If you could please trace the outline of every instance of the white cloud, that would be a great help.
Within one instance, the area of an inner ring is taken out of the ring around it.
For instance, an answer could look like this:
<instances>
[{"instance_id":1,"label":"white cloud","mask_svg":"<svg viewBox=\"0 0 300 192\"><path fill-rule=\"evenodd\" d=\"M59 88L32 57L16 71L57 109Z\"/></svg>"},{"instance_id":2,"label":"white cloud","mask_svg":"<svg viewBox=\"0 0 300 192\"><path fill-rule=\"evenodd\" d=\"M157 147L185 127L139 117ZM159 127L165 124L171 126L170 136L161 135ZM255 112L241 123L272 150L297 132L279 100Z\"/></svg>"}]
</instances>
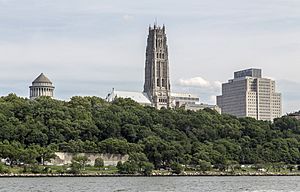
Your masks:
<instances>
[{"instance_id":1,"label":"white cloud","mask_svg":"<svg viewBox=\"0 0 300 192\"><path fill-rule=\"evenodd\" d=\"M205 87L209 87L210 85L210 83L206 80L201 77L193 77L195 78L185 79L181 79L179 80L179 84L183 86L192 86Z\"/></svg>"},{"instance_id":2,"label":"white cloud","mask_svg":"<svg viewBox=\"0 0 300 192\"><path fill-rule=\"evenodd\" d=\"M221 86L221 82L217 81L213 81L211 82L201 77L194 77L192 78L186 79L180 78L182 79L179 79L178 83L180 86L193 87L197 87L211 89L219 89Z\"/></svg>"}]
</instances>

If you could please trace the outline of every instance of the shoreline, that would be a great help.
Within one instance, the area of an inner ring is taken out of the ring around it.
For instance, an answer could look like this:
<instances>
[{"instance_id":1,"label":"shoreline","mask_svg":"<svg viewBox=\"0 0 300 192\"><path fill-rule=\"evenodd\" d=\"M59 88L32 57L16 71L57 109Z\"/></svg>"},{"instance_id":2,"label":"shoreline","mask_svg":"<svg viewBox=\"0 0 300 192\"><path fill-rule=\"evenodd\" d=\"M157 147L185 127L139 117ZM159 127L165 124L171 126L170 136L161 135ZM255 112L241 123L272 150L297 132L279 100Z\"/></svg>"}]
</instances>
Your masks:
<instances>
[{"instance_id":1,"label":"shoreline","mask_svg":"<svg viewBox=\"0 0 300 192\"><path fill-rule=\"evenodd\" d=\"M240 177L250 176L253 177L262 176L266 177L271 176L300 176L300 172L298 173L226 173L222 172L224 173L213 173L215 174L207 173L187 174L178 174L180 175L174 174L153 174L148 176L144 175L134 174L10 174L0 174L0 178L8 178L17 177L28 178L49 177Z\"/></svg>"}]
</instances>

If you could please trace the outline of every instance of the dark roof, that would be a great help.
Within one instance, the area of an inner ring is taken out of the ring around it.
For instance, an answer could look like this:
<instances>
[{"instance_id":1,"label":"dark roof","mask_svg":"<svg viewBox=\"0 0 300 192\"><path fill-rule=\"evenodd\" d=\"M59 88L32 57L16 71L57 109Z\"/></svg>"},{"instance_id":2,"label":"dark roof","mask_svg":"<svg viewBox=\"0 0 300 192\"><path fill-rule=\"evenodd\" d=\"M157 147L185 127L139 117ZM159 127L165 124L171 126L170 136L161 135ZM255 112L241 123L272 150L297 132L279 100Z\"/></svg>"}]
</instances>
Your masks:
<instances>
[{"instance_id":1,"label":"dark roof","mask_svg":"<svg viewBox=\"0 0 300 192\"><path fill-rule=\"evenodd\" d=\"M32 82L35 83L53 83L42 73Z\"/></svg>"}]
</instances>

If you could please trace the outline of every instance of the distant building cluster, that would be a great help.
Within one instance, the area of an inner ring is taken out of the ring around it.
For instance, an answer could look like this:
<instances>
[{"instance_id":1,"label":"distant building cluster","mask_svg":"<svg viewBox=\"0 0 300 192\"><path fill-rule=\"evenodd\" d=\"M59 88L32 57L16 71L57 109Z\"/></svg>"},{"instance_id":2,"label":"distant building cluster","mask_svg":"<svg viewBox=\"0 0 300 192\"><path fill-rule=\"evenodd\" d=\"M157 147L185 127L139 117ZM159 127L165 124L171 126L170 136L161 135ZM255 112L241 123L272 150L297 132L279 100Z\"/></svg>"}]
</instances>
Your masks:
<instances>
[{"instance_id":1,"label":"distant building cluster","mask_svg":"<svg viewBox=\"0 0 300 192\"><path fill-rule=\"evenodd\" d=\"M299 112L295 112L295 113L288 114L288 116L298 120L300 120L300 110Z\"/></svg>"},{"instance_id":2,"label":"distant building cluster","mask_svg":"<svg viewBox=\"0 0 300 192\"><path fill-rule=\"evenodd\" d=\"M218 106L214 105L200 104L199 99L200 98L195 95L187 93L175 93L171 92L170 77L169 68L168 49L166 31L165 26L161 27L155 24L153 27L149 26L149 32L147 40L146 54L145 69L145 77L144 88L143 92L138 92L118 91L114 89L108 95L106 99L109 101L112 101L116 98L130 98L143 105L153 106L158 109L163 107L168 108L184 107L183 108L191 110L197 110L206 108L210 108L218 111L219 112L221 111Z\"/></svg>"},{"instance_id":3,"label":"distant building cluster","mask_svg":"<svg viewBox=\"0 0 300 192\"><path fill-rule=\"evenodd\" d=\"M217 105L210 105L201 103L198 96L188 93L175 93L171 91L167 39L165 26L161 27L156 25L149 27L149 32L147 40L145 68L145 79L143 92L121 91L113 89L107 96L106 100L111 102L118 98L129 98L145 106L152 106L158 109L163 108L176 108L181 107L187 110L200 110L205 108L209 108L215 110L220 113L230 114L239 117L251 117L260 120L273 121L273 119L282 116L282 102L281 93L276 92L275 85L275 81L268 78L262 77L262 69L250 69L238 71L234 73L234 78L222 84L222 95L217 96ZM42 73L33 81L30 87L30 99L34 99L41 96L54 96L54 87L51 81Z\"/></svg>"}]
</instances>

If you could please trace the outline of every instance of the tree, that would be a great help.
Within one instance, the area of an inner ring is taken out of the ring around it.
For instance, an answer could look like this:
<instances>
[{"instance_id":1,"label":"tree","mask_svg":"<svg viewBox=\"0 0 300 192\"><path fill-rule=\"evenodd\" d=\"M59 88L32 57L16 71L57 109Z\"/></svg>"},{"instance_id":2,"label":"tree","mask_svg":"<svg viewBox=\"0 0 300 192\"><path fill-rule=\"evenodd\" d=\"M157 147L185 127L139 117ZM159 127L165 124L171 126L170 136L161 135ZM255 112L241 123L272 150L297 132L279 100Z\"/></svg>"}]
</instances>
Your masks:
<instances>
[{"instance_id":1,"label":"tree","mask_svg":"<svg viewBox=\"0 0 300 192\"><path fill-rule=\"evenodd\" d=\"M151 175L153 170L154 170L154 165L152 163L148 162L143 162L142 166L141 167L142 173L146 176L150 176Z\"/></svg>"},{"instance_id":2,"label":"tree","mask_svg":"<svg viewBox=\"0 0 300 192\"><path fill-rule=\"evenodd\" d=\"M183 168L181 164L175 162L171 164L172 173L176 174L180 174L183 170Z\"/></svg>"},{"instance_id":3,"label":"tree","mask_svg":"<svg viewBox=\"0 0 300 192\"><path fill-rule=\"evenodd\" d=\"M151 175L152 172L154 168L154 165L148 161L148 160L145 154L143 153L131 153L129 157L129 160L123 163L119 161L117 165L117 166L119 173L124 174L136 174Z\"/></svg>"},{"instance_id":4,"label":"tree","mask_svg":"<svg viewBox=\"0 0 300 192\"><path fill-rule=\"evenodd\" d=\"M24 155L28 155L25 153L24 152L24 147L18 142L14 141L10 142L8 141L4 141L0 146L0 156L5 159L5 158L9 158L8 159L10 163L10 166L13 166L17 164L20 164Z\"/></svg>"},{"instance_id":5,"label":"tree","mask_svg":"<svg viewBox=\"0 0 300 192\"><path fill-rule=\"evenodd\" d=\"M96 158L95 161L94 167L99 168L97 169L101 170L99 169L104 167L104 160L101 158Z\"/></svg>"},{"instance_id":6,"label":"tree","mask_svg":"<svg viewBox=\"0 0 300 192\"><path fill-rule=\"evenodd\" d=\"M21 149L19 153L20 153L20 162L23 162L26 166L26 164L28 165L32 165L36 163L37 163L37 158L39 155L36 149L32 148L29 148L25 149Z\"/></svg>"},{"instance_id":7,"label":"tree","mask_svg":"<svg viewBox=\"0 0 300 192\"><path fill-rule=\"evenodd\" d=\"M154 165L148 161L148 160L147 156L143 153L131 153L129 158L129 162L132 164L133 164L137 165L138 169L137 172L144 175L148 175L147 176L151 175L154 168Z\"/></svg>"},{"instance_id":8,"label":"tree","mask_svg":"<svg viewBox=\"0 0 300 192\"><path fill-rule=\"evenodd\" d=\"M229 170L234 173L236 170L241 168L241 167L237 161L226 161L227 170L231 169Z\"/></svg>"},{"instance_id":9,"label":"tree","mask_svg":"<svg viewBox=\"0 0 300 192\"><path fill-rule=\"evenodd\" d=\"M116 168L117 168L120 173L121 168L122 170L122 165L123 165L122 161L118 161Z\"/></svg>"},{"instance_id":10,"label":"tree","mask_svg":"<svg viewBox=\"0 0 300 192\"><path fill-rule=\"evenodd\" d=\"M33 145L29 146L29 149L34 150L37 152L37 158L39 157L41 161L42 165L45 165L45 161L49 161L49 160L54 158L56 157L55 153L52 149L52 146L49 145L48 147L41 147L38 145Z\"/></svg>"},{"instance_id":11,"label":"tree","mask_svg":"<svg viewBox=\"0 0 300 192\"><path fill-rule=\"evenodd\" d=\"M118 163L117 169L118 167L118 172L122 174L137 174L139 172L139 168L138 165L133 162L128 161L123 163Z\"/></svg>"},{"instance_id":12,"label":"tree","mask_svg":"<svg viewBox=\"0 0 300 192\"><path fill-rule=\"evenodd\" d=\"M67 171L73 174L79 174L81 171L81 167L80 163L79 163L76 161L72 161L71 165L70 166L71 170L69 170Z\"/></svg>"},{"instance_id":13,"label":"tree","mask_svg":"<svg viewBox=\"0 0 300 192\"><path fill-rule=\"evenodd\" d=\"M118 99L110 103L100 98L94 97L74 97L69 101L61 101L45 97L32 100L21 98L14 94L0 97L0 156L10 162L11 166L26 164L44 163L54 157L56 151L75 153L103 153L129 155L130 159L125 163L119 166L125 172L130 172L136 174L150 174L153 164L156 170L161 168L168 169L172 164L175 171L174 162L189 167L195 167L201 171L209 170L210 164L221 171L236 170L240 164L260 164L267 165L282 162L283 168L277 166L273 169L283 169L289 164L294 165L300 163L300 121L287 116L275 119L274 123L256 120L252 118L238 118L234 116L225 114L221 115L211 110L207 109L196 111L188 111L181 109L165 109L158 110L150 106L144 107L129 99ZM73 161L74 171L78 166L78 170L84 169L86 162L78 161Z\"/></svg>"},{"instance_id":14,"label":"tree","mask_svg":"<svg viewBox=\"0 0 300 192\"><path fill-rule=\"evenodd\" d=\"M0 165L0 174L7 173L9 172L1 162Z\"/></svg>"},{"instance_id":15,"label":"tree","mask_svg":"<svg viewBox=\"0 0 300 192\"><path fill-rule=\"evenodd\" d=\"M281 171L284 167L284 163L282 162L276 162L278 163L273 163L272 166L274 170L274 171L278 172L282 172Z\"/></svg>"},{"instance_id":16,"label":"tree","mask_svg":"<svg viewBox=\"0 0 300 192\"><path fill-rule=\"evenodd\" d=\"M218 169L218 170L223 172L226 171L226 165L221 163L217 164L215 164L215 168Z\"/></svg>"},{"instance_id":17,"label":"tree","mask_svg":"<svg viewBox=\"0 0 300 192\"><path fill-rule=\"evenodd\" d=\"M84 170L85 170L85 168L86 164L90 161L86 156L82 155L78 155L74 157L73 157L72 161L71 166L72 167L76 169L79 169L79 171Z\"/></svg>"},{"instance_id":18,"label":"tree","mask_svg":"<svg viewBox=\"0 0 300 192\"><path fill-rule=\"evenodd\" d=\"M203 160L199 160L197 167L198 169L204 173L204 172L209 171L213 168L212 167L211 163Z\"/></svg>"},{"instance_id":19,"label":"tree","mask_svg":"<svg viewBox=\"0 0 300 192\"><path fill-rule=\"evenodd\" d=\"M99 148L99 152L100 150L102 153L119 154L127 154L129 151L129 144L126 140L122 139L123 140L119 139L110 138L102 141L98 144Z\"/></svg>"},{"instance_id":20,"label":"tree","mask_svg":"<svg viewBox=\"0 0 300 192\"><path fill-rule=\"evenodd\" d=\"M295 169L296 169L295 165L293 165L289 164L288 166L287 164L287 169L291 172Z\"/></svg>"}]
</instances>

